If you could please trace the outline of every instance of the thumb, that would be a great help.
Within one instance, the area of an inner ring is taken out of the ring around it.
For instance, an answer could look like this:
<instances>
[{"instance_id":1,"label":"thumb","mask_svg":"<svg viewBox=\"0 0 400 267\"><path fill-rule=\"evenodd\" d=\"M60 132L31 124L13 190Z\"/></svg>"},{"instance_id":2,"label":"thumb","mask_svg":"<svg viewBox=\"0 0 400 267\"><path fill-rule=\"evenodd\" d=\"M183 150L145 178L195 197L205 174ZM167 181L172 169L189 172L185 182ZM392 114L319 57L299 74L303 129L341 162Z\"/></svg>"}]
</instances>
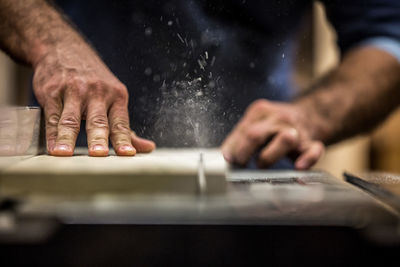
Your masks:
<instances>
[{"instance_id":1,"label":"thumb","mask_svg":"<svg viewBox=\"0 0 400 267\"><path fill-rule=\"evenodd\" d=\"M156 147L155 143L154 142L147 139L142 138L137 136L134 131L131 131L131 138L132 144L135 148L138 153L148 153L153 151Z\"/></svg>"}]
</instances>

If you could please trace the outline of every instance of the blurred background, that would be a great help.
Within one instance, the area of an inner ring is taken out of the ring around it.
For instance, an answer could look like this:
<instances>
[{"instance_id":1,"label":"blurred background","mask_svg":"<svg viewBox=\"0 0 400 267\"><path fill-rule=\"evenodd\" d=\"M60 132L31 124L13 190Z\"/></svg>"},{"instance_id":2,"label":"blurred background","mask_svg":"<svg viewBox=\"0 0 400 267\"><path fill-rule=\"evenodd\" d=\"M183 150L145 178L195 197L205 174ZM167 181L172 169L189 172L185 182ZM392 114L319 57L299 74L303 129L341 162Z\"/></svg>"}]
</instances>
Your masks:
<instances>
[{"instance_id":1,"label":"blurred background","mask_svg":"<svg viewBox=\"0 0 400 267\"><path fill-rule=\"evenodd\" d=\"M325 170L340 178L344 170L355 172L366 170L379 170L400 173L400 110L396 110L378 129L368 135L356 137L329 147L325 155L314 168ZM339 52L335 44L335 33L326 18L323 5L315 2L313 13L309 18L306 29L298 36L300 40L297 54L296 69L293 80L299 88L308 88L313 82L335 66L338 62ZM28 105L30 97L29 86L32 74L32 70L28 67L14 63L7 55L0 51L0 105Z\"/></svg>"}]
</instances>

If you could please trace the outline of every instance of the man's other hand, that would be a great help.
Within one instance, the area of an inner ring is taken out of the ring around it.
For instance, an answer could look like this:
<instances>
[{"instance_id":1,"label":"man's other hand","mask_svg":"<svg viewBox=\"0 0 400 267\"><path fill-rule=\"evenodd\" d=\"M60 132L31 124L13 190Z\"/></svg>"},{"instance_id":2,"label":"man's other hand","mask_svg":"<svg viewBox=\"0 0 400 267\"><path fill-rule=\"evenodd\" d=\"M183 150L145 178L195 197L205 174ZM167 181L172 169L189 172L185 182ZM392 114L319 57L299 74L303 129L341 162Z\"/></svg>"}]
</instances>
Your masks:
<instances>
[{"instance_id":1,"label":"man's other hand","mask_svg":"<svg viewBox=\"0 0 400 267\"><path fill-rule=\"evenodd\" d=\"M107 156L109 152L108 144L109 136L117 155L130 156L134 155L138 152L150 152L155 148L155 144L151 141L137 137L135 133L130 130L128 110L128 92L125 86L114 76L97 55L88 45L76 41L69 44L59 45L49 52L34 65L34 75L33 84L35 94L39 102L44 109L45 116L47 147L49 154L59 156L72 156L80 126L81 120L85 118L89 156Z\"/></svg>"},{"instance_id":2,"label":"man's other hand","mask_svg":"<svg viewBox=\"0 0 400 267\"><path fill-rule=\"evenodd\" d=\"M307 117L297 105L272 102L265 100L257 100L249 106L245 114L223 143L222 147L222 151L227 161L241 165L246 165L254 153L261 149L257 161L258 166L264 168L268 167L277 162L283 157L288 156L295 159L295 165L296 169L307 169L316 163L323 153L324 149L323 143L312 139L311 134L307 126L308 122Z\"/></svg>"}]
</instances>

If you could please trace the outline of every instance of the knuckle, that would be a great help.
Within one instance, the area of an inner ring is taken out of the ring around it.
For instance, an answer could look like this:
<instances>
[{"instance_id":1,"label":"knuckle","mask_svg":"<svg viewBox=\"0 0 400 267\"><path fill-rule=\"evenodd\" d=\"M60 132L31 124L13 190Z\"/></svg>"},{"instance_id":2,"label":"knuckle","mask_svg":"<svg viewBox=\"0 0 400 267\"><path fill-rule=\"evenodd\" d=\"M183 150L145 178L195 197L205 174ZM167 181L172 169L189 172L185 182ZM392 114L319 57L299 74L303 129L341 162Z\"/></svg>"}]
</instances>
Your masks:
<instances>
[{"instance_id":1,"label":"knuckle","mask_svg":"<svg viewBox=\"0 0 400 267\"><path fill-rule=\"evenodd\" d=\"M107 92L106 88L108 87L104 84L104 82L96 80L97 81L92 81L88 82L87 86L88 90L88 94L90 98L103 98L106 96Z\"/></svg>"},{"instance_id":2,"label":"knuckle","mask_svg":"<svg viewBox=\"0 0 400 267\"><path fill-rule=\"evenodd\" d=\"M91 118L90 118L88 127L90 128L88 129L95 128L101 128L108 129L108 120L106 116L104 115L96 115Z\"/></svg>"},{"instance_id":3,"label":"knuckle","mask_svg":"<svg viewBox=\"0 0 400 267\"><path fill-rule=\"evenodd\" d=\"M255 101L249 106L248 112L261 112L267 109L269 105L269 101L265 99L259 99Z\"/></svg>"},{"instance_id":4,"label":"knuckle","mask_svg":"<svg viewBox=\"0 0 400 267\"><path fill-rule=\"evenodd\" d=\"M80 118L77 116L73 114L67 114L61 118L59 122L59 126L64 127L70 128L73 129L79 129L80 125Z\"/></svg>"},{"instance_id":5,"label":"knuckle","mask_svg":"<svg viewBox=\"0 0 400 267\"><path fill-rule=\"evenodd\" d=\"M65 83L63 86L64 94L70 94L82 96L85 94L86 90L86 83L79 78L72 78L65 82Z\"/></svg>"},{"instance_id":6,"label":"knuckle","mask_svg":"<svg viewBox=\"0 0 400 267\"><path fill-rule=\"evenodd\" d=\"M96 90L98 90L102 89L106 87L106 83L103 81L99 79L92 79L87 82L88 88Z\"/></svg>"},{"instance_id":7,"label":"knuckle","mask_svg":"<svg viewBox=\"0 0 400 267\"><path fill-rule=\"evenodd\" d=\"M265 154L261 154L258 159L258 165L261 167L267 167L273 164L273 163L269 156Z\"/></svg>"},{"instance_id":8,"label":"knuckle","mask_svg":"<svg viewBox=\"0 0 400 267\"><path fill-rule=\"evenodd\" d=\"M59 86L55 86L51 85L49 86L45 86L47 87L43 88L45 93L45 97L46 101L51 101L57 103L61 101L61 89Z\"/></svg>"},{"instance_id":9,"label":"knuckle","mask_svg":"<svg viewBox=\"0 0 400 267\"><path fill-rule=\"evenodd\" d=\"M74 137L72 136L70 132L66 133L59 133L57 136L56 141L59 142L68 144L73 145L74 141Z\"/></svg>"},{"instance_id":10,"label":"knuckle","mask_svg":"<svg viewBox=\"0 0 400 267\"><path fill-rule=\"evenodd\" d=\"M82 78L79 77L75 75L70 75L70 76L66 82L66 84L65 85L70 88L77 88L83 83Z\"/></svg>"},{"instance_id":11,"label":"knuckle","mask_svg":"<svg viewBox=\"0 0 400 267\"><path fill-rule=\"evenodd\" d=\"M246 138L253 143L261 144L264 140L264 135L259 130L255 129L248 129L245 133Z\"/></svg>"},{"instance_id":12,"label":"knuckle","mask_svg":"<svg viewBox=\"0 0 400 267\"><path fill-rule=\"evenodd\" d=\"M107 139L109 138L103 135L95 135L91 137L89 141L92 145L93 143L97 144L103 144L107 143Z\"/></svg>"},{"instance_id":13,"label":"knuckle","mask_svg":"<svg viewBox=\"0 0 400 267\"><path fill-rule=\"evenodd\" d=\"M129 97L128 91L126 86L122 84L120 84L114 87L115 93L116 98L119 99L123 100L127 100Z\"/></svg>"},{"instance_id":14,"label":"knuckle","mask_svg":"<svg viewBox=\"0 0 400 267\"><path fill-rule=\"evenodd\" d=\"M114 133L123 133L128 135L130 134L130 130L129 123L127 121L123 120L120 120L113 122L111 126L111 131Z\"/></svg>"},{"instance_id":15,"label":"knuckle","mask_svg":"<svg viewBox=\"0 0 400 267\"><path fill-rule=\"evenodd\" d=\"M287 122L289 119L287 115L288 114L286 114L283 112L276 112L278 113L274 113L273 116L274 120L277 122Z\"/></svg>"},{"instance_id":16,"label":"knuckle","mask_svg":"<svg viewBox=\"0 0 400 267\"><path fill-rule=\"evenodd\" d=\"M122 137L123 138L119 137L121 138L117 138L119 139L115 141L114 144L118 147L122 145L131 144L131 143L130 139Z\"/></svg>"},{"instance_id":17,"label":"knuckle","mask_svg":"<svg viewBox=\"0 0 400 267\"><path fill-rule=\"evenodd\" d=\"M297 145L297 143L298 139L296 135L295 137L290 131L285 131L280 134L280 141L286 145L289 146L293 146Z\"/></svg>"},{"instance_id":18,"label":"knuckle","mask_svg":"<svg viewBox=\"0 0 400 267\"><path fill-rule=\"evenodd\" d=\"M47 122L47 126L50 127L56 127L58 125L60 118L61 117L57 114L52 114L48 116Z\"/></svg>"},{"instance_id":19,"label":"knuckle","mask_svg":"<svg viewBox=\"0 0 400 267\"><path fill-rule=\"evenodd\" d=\"M237 125L234 130L233 130L231 134L237 131L238 132L242 134L245 133L248 127L249 123L244 119L242 119Z\"/></svg>"},{"instance_id":20,"label":"knuckle","mask_svg":"<svg viewBox=\"0 0 400 267\"><path fill-rule=\"evenodd\" d=\"M116 84L111 84L101 80L93 80L95 81L88 82L87 87L88 89L88 93L89 97L94 98L98 98L102 99L109 98L113 98L127 102L129 95L126 86L121 83Z\"/></svg>"},{"instance_id":21,"label":"knuckle","mask_svg":"<svg viewBox=\"0 0 400 267\"><path fill-rule=\"evenodd\" d=\"M296 123L296 119L294 118L293 114L291 114L287 112L278 112L274 114L275 118L275 121L280 122L286 123L287 124L292 125Z\"/></svg>"},{"instance_id":22,"label":"knuckle","mask_svg":"<svg viewBox=\"0 0 400 267\"><path fill-rule=\"evenodd\" d=\"M325 144L324 146L323 142L319 141L315 141L315 143L316 147L320 149L320 150L324 150L325 148Z\"/></svg>"}]
</instances>

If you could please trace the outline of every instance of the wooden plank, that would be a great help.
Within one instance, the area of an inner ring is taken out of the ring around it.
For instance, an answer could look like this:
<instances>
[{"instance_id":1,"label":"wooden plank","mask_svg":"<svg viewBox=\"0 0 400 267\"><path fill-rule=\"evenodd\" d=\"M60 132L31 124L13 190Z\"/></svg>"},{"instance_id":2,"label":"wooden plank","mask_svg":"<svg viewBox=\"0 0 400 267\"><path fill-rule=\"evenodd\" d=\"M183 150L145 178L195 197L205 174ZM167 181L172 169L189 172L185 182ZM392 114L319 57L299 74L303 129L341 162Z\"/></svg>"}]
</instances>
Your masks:
<instances>
[{"instance_id":1,"label":"wooden plank","mask_svg":"<svg viewBox=\"0 0 400 267\"><path fill-rule=\"evenodd\" d=\"M56 157L45 155L36 156L15 163L3 170L0 176L0 193L7 194L67 194L74 195L104 193L131 193L146 194L151 193L164 194L176 193L197 194L197 176L199 157L199 149L158 149L151 154L139 154L134 157L120 157L113 155L101 158L91 157L84 155L78 155L71 157ZM227 166L219 150L215 149L203 149L205 172L207 180L207 193L214 193L223 192L225 188L225 174Z\"/></svg>"}]
</instances>

